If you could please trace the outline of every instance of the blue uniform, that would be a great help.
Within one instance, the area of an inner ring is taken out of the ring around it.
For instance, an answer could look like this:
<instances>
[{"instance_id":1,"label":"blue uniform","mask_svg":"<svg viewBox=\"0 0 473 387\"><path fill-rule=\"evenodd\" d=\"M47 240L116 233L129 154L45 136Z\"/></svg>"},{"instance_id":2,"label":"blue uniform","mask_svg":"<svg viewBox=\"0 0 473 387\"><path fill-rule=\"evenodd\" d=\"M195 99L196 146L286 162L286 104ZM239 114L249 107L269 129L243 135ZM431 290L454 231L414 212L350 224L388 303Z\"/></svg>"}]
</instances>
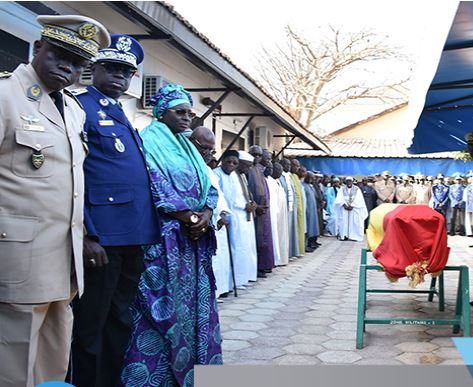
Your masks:
<instances>
[{"instance_id":1,"label":"blue uniform","mask_svg":"<svg viewBox=\"0 0 473 387\"><path fill-rule=\"evenodd\" d=\"M449 186L448 186L444 184L435 184L432 188L433 203L434 209L438 210L439 209L446 209L447 207L447 203L449 199Z\"/></svg>"},{"instance_id":2,"label":"blue uniform","mask_svg":"<svg viewBox=\"0 0 473 387\"><path fill-rule=\"evenodd\" d=\"M83 106L87 116L85 128L88 138L89 153L84 164L85 180L85 211L84 222L89 236L96 236L101 246L117 246L155 244L160 238L160 232L158 216L153 204L148 174L139 135L128 120L120 106L93 87L88 87L87 91L77 96Z\"/></svg>"}]
</instances>

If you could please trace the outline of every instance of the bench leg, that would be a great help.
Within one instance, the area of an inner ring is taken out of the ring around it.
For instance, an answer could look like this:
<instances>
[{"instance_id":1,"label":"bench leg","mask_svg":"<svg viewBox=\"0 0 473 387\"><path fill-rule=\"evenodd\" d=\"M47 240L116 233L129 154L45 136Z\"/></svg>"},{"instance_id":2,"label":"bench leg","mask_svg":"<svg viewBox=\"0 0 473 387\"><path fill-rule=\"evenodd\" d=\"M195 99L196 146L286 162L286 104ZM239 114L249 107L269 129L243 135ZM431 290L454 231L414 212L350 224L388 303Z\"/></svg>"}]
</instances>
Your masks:
<instances>
[{"instance_id":1,"label":"bench leg","mask_svg":"<svg viewBox=\"0 0 473 387\"><path fill-rule=\"evenodd\" d=\"M443 311L445 310L445 306L444 287L444 272L442 271L439 277L439 294L439 311Z\"/></svg>"},{"instance_id":2,"label":"bench leg","mask_svg":"<svg viewBox=\"0 0 473 387\"><path fill-rule=\"evenodd\" d=\"M462 320L463 320L463 315L462 311L463 303L463 276L464 278L462 266L460 268L459 273L459 277L457 291L456 303L455 312L455 318ZM457 324L453 326L453 333L456 334L460 332L460 328L461 328L460 324Z\"/></svg>"},{"instance_id":3,"label":"bench leg","mask_svg":"<svg viewBox=\"0 0 473 387\"><path fill-rule=\"evenodd\" d=\"M469 337L471 332L470 331L471 327L470 314L470 309L469 298L470 300L469 291L469 274L467 266L462 266L460 271L462 285L461 289L462 293L462 316L461 316L463 324L463 337Z\"/></svg>"},{"instance_id":4,"label":"bench leg","mask_svg":"<svg viewBox=\"0 0 473 387\"><path fill-rule=\"evenodd\" d=\"M428 296L428 302L432 302L433 300L434 293L436 290L436 282L437 278L436 277L432 277L430 287L430 291L431 291Z\"/></svg>"},{"instance_id":5,"label":"bench leg","mask_svg":"<svg viewBox=\"0 0 473 387\"><path fill-rule=\"evenodd\" d=\"M356 349L363 349L363 339L365 323L366 299L366 265L361 263L360 268L359 278L358 299L357 324L356 343Z\"/></svg>"}]
</instances>

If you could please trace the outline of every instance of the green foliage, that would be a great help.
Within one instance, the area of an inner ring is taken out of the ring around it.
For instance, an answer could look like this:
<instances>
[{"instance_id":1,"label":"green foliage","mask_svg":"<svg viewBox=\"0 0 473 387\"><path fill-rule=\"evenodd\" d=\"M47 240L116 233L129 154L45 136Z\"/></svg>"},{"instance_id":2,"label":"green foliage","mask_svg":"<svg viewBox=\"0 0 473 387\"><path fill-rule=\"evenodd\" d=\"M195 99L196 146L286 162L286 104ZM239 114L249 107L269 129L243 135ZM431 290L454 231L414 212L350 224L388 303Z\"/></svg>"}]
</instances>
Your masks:
<instances>
[{"instance_id":1,"label":"green foliage","mask_svg":"<svg viewBox=\"0 0 473 387\"><path fill-rule=\"evenodd\" d=\"M457 151L459 152L454 152L453 158L457 160L463 160L464 162L473 161L473 159L469 153L470 152L464 151Z\"/></svg>"}]
</instances>

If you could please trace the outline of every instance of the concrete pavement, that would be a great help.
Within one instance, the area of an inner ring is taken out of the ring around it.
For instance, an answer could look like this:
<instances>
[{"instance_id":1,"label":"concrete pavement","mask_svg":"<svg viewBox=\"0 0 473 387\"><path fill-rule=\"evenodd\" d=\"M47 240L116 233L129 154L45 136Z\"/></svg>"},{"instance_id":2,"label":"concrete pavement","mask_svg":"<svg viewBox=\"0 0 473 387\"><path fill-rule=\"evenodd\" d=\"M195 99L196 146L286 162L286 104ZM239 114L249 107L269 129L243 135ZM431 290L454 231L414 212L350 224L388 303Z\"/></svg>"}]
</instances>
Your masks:
<instances>
[{"instance_id":1,"label":"concrete pavement","mask_svg":"<svg viewBox=\"0 0 473 387\"><path fill-rule=\"evenodd\" d=\"M464 364L451 339L451 327L415 325L367 325L364 340L364 348L358 351L355 346L359 264L361 249L366 244L361 242L339 241L334 238L318 238L323 245L316 251L276 269L268 277L248 286L246 290L239 290L237 299L231 295L219 305L223 342L224 364L263 364L286 365L341 364L399 365L404 364ZM438 302L428 303L426 295L400 294L368 295L368 317L410 317L453 316L458 274L447 272L445 276L445 290L446 312L438 312ZM471 238L456 236L449 238L450 254L449 265L468 265L473 269L473 249L467 247L473 243ZM390 284L382 272L369 272L367 283L379 287L408 288L408 280L404 278L395 284ZM427 275L425 283L417 288L427 288L431 277ZM472 282L473 273L469 273ZM376 262L370 257L369 262Z\"/></svg>"}]
</instances>

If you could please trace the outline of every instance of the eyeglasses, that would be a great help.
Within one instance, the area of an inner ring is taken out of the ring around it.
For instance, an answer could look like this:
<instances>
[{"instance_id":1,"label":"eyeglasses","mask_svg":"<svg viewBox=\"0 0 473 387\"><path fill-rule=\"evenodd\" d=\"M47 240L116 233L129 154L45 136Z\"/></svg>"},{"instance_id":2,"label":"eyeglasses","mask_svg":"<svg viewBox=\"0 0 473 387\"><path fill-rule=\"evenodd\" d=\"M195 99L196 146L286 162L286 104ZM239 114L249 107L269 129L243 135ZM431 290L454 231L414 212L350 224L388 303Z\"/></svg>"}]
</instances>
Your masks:
<instances>
[{"instance_id":1,"label":"eyeglasses","mask_svg":"<svg viewBox=\"0 0 473 387\"><path fill-rule=\"evenodd\" d=\"M170 109L166 109L180 116L188 115L192 120L195 116L196 118L196 113L189 109L175 109L169 108Z\"/></svg>"},{"instance_id":2,"label":"eyeglasses","mask_svg":"<svg viewBox=\"0 0 473 387\"><path fill-rule=\"evenodd\" d=\"M194 137L191 137L192 142L199 148L204 152L209 153L213 155L216 154L216 150L215 149L204 146ZM168 110L170 110L169 108Z\"/></svg>"},{"instance_id":3,"label":"eyeglasses","mask_svg":"<svg viewBox=\"0 0 473 387\"><path fill-rule=\"evenodd\" d=\"M121 73L124 77L128 78L132 77L136 72L138 70L131 68L131 67L119 64L107 62L99 62L100 65L103 66L105 70L109 73L114 73L112 74Z\"/></svg>"}]
</instances>

